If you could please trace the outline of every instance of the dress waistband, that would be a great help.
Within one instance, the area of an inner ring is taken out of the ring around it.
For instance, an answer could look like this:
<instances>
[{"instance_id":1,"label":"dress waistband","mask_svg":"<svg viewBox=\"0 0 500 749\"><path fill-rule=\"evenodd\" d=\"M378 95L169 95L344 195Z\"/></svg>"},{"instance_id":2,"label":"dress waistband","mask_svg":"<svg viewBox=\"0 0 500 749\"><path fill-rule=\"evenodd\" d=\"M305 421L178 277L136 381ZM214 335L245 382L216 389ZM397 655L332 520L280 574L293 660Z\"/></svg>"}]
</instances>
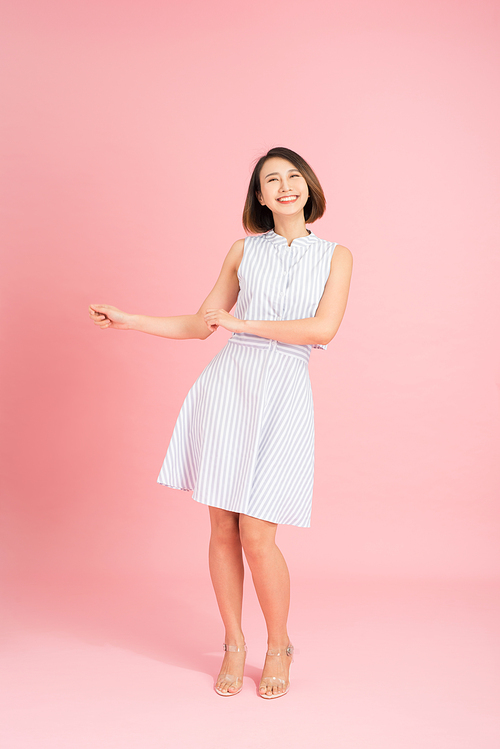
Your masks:
<instances>
[{"instance_id":1,"label":"dress waistband","mask_svg":"<svg viewBox=\"0 0 500 749\"><path fill-rule=\"evenodd\" d=\"M268 339L248 333L234 333L227 341L236 344L264 350L274 350L280 353L297 358L307 363L309 362L312 346L310 345L303 345L284 343L279 341Z\"/></svg>"}]
</instances>

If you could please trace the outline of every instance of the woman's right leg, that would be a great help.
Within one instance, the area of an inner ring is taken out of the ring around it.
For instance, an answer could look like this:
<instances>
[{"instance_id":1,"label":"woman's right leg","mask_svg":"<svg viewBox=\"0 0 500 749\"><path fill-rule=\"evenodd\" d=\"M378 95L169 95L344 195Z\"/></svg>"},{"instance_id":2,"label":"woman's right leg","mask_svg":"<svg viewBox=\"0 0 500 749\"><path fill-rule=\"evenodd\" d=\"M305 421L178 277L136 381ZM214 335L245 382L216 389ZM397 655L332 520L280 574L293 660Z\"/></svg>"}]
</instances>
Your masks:
<instances>
[{"instance_id":1,"label":"woman's right leg","mask_svg":"<svg viewBox=\"0 0 500 749\"><path fill-rule=\"evenodd\" d=\"M219 609L225 629L225 645L240 648L239 652L226 651L216 686L220 691L234 692L239 690L242 681L245 656L244 649L244 637L241 626L244 570L239 528L239 514L209 506L211 526L211 533L209 549L209 564L211 577ZM233 682L227 675L236 676L239 682Z\"/></svg>"}]
</instances>

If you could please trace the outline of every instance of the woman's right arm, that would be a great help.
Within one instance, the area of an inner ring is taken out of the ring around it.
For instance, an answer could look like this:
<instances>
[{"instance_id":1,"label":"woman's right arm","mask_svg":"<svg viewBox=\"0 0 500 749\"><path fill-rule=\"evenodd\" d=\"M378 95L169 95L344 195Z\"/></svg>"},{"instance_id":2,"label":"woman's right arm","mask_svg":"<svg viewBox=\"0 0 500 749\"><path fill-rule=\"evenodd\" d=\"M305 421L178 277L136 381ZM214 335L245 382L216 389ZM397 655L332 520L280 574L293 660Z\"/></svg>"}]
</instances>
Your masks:
<instances>
[{"instance_id":1,"label":"woman's right arm","mask_svg":"<svg viewBox=\"0 0 500 749\"><path fill-rule=\"evenodd\" d=\"M127 313L109 305L101 304L90 304L89 309L89 314L94 323L102 329L109 328L125 330L134 330L172 339L205 339L212 334L203 317L206 310L212 308L230 310L236 302L239 289L237 271L243 255L244 240L241 239L234 243L224 261L218 280L210 293L196 314L166 317L156 317Z\"/></svg>"}]
</instances>

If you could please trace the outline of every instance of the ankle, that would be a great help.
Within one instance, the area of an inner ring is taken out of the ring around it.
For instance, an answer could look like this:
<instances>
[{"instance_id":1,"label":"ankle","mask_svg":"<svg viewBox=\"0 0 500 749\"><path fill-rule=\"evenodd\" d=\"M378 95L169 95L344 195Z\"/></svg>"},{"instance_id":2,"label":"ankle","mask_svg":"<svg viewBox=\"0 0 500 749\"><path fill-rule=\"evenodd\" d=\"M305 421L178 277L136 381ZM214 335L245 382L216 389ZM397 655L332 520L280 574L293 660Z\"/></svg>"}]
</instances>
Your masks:
<instances>
[{"instance_id":1,"label":"ankle","mask_svg":"<svg viewBox=\"0 0 500 749\"><path fill-rule=\"evenodd\" d=\"M245 640L244 636L242 632L238 633L231 633L233 634L226 633L224 641L226 645L231 646L235 646L242 649L245 645Z\"/></svg>"},{"instance_id":2,"label":"ankle","mask_svg":"<svg viewBox=\"0 0 500 749\"><path fill-rule=\"evenodd\" d=\"M273 650L286 649L291 643L290 638L286 632L278 636L268 637L267 646L268 644L268 649Z\"/></svg>"}]
</instances>

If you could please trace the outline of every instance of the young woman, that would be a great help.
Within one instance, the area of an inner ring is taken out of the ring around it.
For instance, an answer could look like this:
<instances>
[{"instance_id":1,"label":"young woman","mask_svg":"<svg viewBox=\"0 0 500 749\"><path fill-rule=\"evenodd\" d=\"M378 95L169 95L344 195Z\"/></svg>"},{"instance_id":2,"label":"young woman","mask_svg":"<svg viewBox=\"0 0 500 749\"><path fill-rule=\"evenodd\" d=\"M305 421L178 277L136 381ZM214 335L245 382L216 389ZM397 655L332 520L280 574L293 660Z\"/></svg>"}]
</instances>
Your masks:
<instances>
[{"instance_id":1,"label":"young woman","mask_svg":"<svg viewBox=\"0 0 500 749\"><path fill-rule=\"evenodd\" d=\"M308 362L312 348L325 349L339 328L346 307L352 267L352 255L346 247L320 239L305 226L323 216L326 202L320 183L305 159L288 149L277 146L258 160L251 178L243 214L243 226L250 235L235 242L226 256L217 282L196 314L161 318L129 314L107 305L91 304L88 312L97 327L136 330L173 339L206 338L221 326L233 334L226 344L206 367L185 398L157 482L163 485L193 492L193 498L209 507L211 526L209 561L211 577L225 630L224 659L214 689L222 696L236 695L242 688L246 647L241 623L244 567L242 553L246 557L267 626L268 646L258 695L269 700L287 694L293 649L287 630L290 592L289 571L274 538L279 523L308 527L310 523L314 462L314 417Z\"/></svg>"}]
</instances>

